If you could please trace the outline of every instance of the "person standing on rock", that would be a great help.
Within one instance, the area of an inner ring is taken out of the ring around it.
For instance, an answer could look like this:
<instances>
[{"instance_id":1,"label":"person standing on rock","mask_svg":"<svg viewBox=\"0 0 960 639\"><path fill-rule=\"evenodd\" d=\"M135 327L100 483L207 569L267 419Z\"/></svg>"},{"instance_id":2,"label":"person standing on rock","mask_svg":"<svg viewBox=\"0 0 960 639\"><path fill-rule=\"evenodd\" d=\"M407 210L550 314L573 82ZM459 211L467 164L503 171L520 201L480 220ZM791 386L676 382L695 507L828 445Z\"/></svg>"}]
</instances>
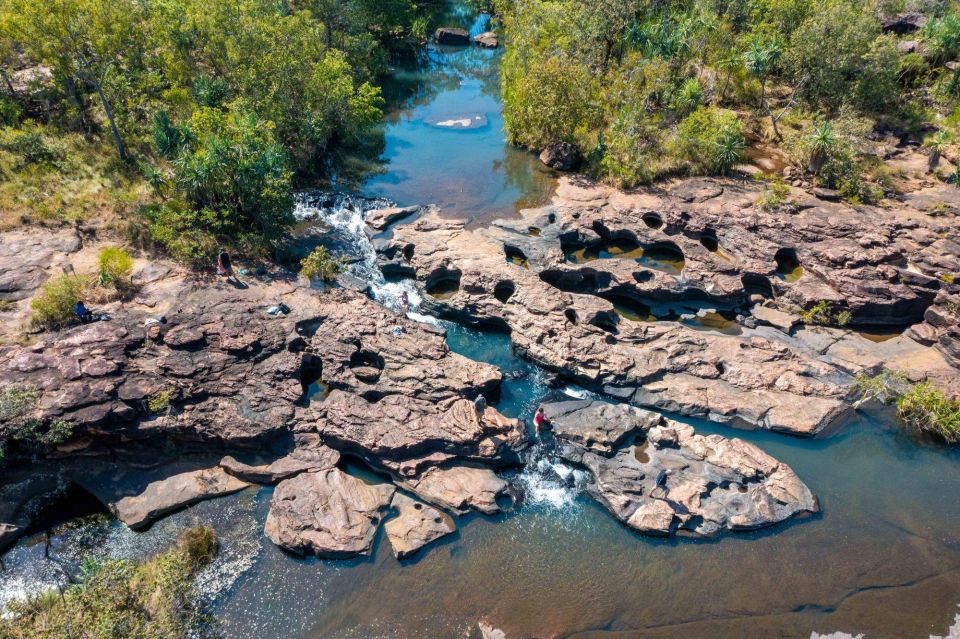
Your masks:
<instances>
[{"instance_id":1,"label":"person standing on rock","mask_svg":"<svg viewBox=\"0 0 960 639\"><path fill-rule=\"evenodd\" d=\"M669 469L661 469L656 478L655 483L654 491L651 491L651 493L659 489L661 492L661 498L666 498L669 492L669 489L666 484L668 477L672 475L673 471Z\"/></svg>"},{"instance_id":2,"label":"person standing on rock","mask_svg":"<svg viewBox=\"0 0 960 639\"><path fill-rule=\"evenodd\" d=\"M222 246L218 254L217 265L217 274L220 276L225 276L228 280L235 277L232 266L232 262L229 253Z\"/></svg>"},{"instance_id":3,"label":"person standing on rock","mask_svg":"<svg viewBox=\"0 0 960 639\"><path fill-rule=\"evenodd\" d=\"M534 420L535 431L538 437L549 425L549 421L545 415L544 409L541 405L538 409L535 415Z\"/></svg>"}]
</instances>

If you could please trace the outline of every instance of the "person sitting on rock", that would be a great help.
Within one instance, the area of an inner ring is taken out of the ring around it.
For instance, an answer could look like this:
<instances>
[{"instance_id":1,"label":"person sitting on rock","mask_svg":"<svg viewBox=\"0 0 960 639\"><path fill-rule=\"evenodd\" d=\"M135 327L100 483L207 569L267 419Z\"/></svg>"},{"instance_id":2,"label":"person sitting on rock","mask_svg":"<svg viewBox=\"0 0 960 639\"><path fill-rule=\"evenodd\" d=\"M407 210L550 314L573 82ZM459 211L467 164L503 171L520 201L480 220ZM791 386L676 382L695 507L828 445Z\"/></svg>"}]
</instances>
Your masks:
<instances>
[{"instance_id":1,"label":"person sitting on rock","mask_svg":"<svg viewBox=\"0 0 960 639\"><path fill-rule=\"evenodd\" d=\"M78 300L74 307L74 313L81 322L90 322L94 320L93 313L87 308L82 300Z\"/></svg>"},{"instance_id":2,"label":"person sitting on rock","mask_svg":"<svg viewBox=\"0 0 960 639\"><path fill-rule=\"evenodd\" d=\"M535 431L538 436L551 424L545 415L544 409L541 405L538 409L535 415L534 420Z\"/></svg>"},{"instance_id":3,"label":"person sitting on rock","mask_svg":"<svg viewBox=\"0 0 960 639\"><path fill-rule=\"evenodd\" d=\"M220 276L224 276L229 279L234 277L231 259L229 253L222 246L218 254L217 267L217 274Z\"/></svg>"}]
</instances>

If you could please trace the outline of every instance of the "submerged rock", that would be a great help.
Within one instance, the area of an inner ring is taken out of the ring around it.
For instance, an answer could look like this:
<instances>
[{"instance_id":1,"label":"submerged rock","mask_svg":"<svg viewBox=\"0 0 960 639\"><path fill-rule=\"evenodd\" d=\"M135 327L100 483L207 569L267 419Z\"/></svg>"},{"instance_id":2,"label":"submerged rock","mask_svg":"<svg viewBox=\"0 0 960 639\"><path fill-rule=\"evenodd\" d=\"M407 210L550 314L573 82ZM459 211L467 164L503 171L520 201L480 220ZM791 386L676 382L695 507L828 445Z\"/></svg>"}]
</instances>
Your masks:
<instances>
[{"instance_id":1,"label":"submerged rock","mask_svg":"<svg viewBox=\"0 0 960 639\"><path fill-rule=\"evenodd\" d=\"M221 467L178 474L149 484L141 494L121 498L110 506L120 520L132 529L143 529L165 515L203 500L230 494L245 489L249 484L228 474Z\"/></svg>"},{"instance_id":2,"label":"submerged rock","mask_svg":"<svg viewBox=\"0 0 960 639\"><path fill-rule=\"evenodd\" d=\"M750 530L775 524L801 513L817 512L819 508L816 498L791 469L749 443L716 435L698 436L689 425L662 419L659 415L625 405L588 400L547 405L561 457L589 469L593 477L589 490L614 516L632 528L644 534L670 535L680 528L703 536L726 530ZM622 433L636 439L604 453L588 445L597 431Z\"/></svg>"},{"instance_id":3,"label":"submerged rock","mask_svg":"<svg viewBox=\"0 0 960 639\"><path fill-rule=\"evenodd\" d=\"M374 538L384 512L390 503L396 489L389 484L370 485L335 468L315 472L304 473L283 481L275 489L264 530L273 543L298 554L310 553L325 558L346 558L370 553Z\"/></svg>"},{"instance_id":4,"label":"submerged rock","mask_svg":"<svg viewBox=\"0 0 960 639\"><path fill-rule=\"evenodd\" d=\"M456 531L456 526L450 516L445 513L397 492L390 505L397 513L385 523L385 531L395 556L399 559L411 556L420 549L438 539Z\"/></svg>"}]
</instances>

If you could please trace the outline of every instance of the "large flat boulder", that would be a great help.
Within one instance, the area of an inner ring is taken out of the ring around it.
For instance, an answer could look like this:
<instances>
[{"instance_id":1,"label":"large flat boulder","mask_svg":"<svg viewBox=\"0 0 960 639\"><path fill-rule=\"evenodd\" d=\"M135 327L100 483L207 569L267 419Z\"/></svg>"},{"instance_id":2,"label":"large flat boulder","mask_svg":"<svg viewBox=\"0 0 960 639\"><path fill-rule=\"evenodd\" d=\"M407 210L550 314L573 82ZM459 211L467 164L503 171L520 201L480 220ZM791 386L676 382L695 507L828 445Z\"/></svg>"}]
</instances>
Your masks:
<instances>
[{"instance_id":1,"label":"large flat boulder","mask_svg":"<svg viewBox=\"0 0 960 639\"><path fill-rule=\"evenodd\" d=\"M452 518L444 512L397 492L394 496L390 506L397 513L385 523L385 532L395 555L399 559L409 557L425 546L440 538L456 531L456 526Z\"/></svg>"},{"instance_id":2,"label":"large flat boulder","mask_svg":"<svg viewBox=\"0 0 960 639\"><path fill-rule=\"evenodd\" d=\"M327 558L346 558L369 553L382 517L396 490L394 486L385 484L371 485L336 468L301 474L281 482L275 489L265 527L265 534L276 544L287 550L300 554L308 553Z\"/></svg>"},{"instance_id":3,"label":"large flat boulder","mask_svg":"<svg viewBox=\"0 0 960 639\"><path fill-rule=\"evenodd\" d=\"M711 535L724 530L751 530L775 524L799 514L817 512L819 508L816 498L790 467L769 456L756 446L735 438L697 435L691 426L670 420L658 419L655 425L636 419L635 409L622 404L612 405L588 400L575 407L570 401L552 410L554 431L562 458L588 469L593 479L588 491L618 519L639 532L652 535L670 535L681 529L700 535ZM597 423L595 430L607 430L600 423L606 421L634 426L626 432L633 436L614 450L602 454L583 440L584 424Z\"/></svg>"},{"instance_id":4,"label":"large flat boulder","mask_svg":"<svg viewBox=\"0 0 960 639\"><path fill-rule=\"evenodd\" d=\"M151 483L139 494L122 498L109 505L121 521L132 529L142 529L167 514L204 500L234 493L247 488L250 484L228 474L220 467L177 474Z\"/></svg>"},{"instance_id":5,"label":"large flat boulder","mask_svg":"<svg viewBox=\"0 0 960 639\"><path fill-rule=\"evenodd\" d=\"M472 509L486 514L495 514L501 511L496 499L506 491L507 483L488 468L458 465L445 467L431 467L418 476L398 480L397 484L427 502L457 514L465 514Z\"/></svg>"}]
</instances>

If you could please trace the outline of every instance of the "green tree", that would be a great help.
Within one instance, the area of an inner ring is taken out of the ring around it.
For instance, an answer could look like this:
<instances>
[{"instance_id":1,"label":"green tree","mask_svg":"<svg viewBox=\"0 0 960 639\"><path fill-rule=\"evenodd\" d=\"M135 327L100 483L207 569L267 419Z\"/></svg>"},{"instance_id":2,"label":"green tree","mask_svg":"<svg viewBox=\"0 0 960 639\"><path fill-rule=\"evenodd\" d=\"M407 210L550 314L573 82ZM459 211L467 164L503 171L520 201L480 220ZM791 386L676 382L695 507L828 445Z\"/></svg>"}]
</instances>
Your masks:
<instances>
[{"instance_id":1,"label":"green tree","mask_svg":"<svg viewBox=\"0 0 960 639\"><path fill-rule=\"evenodd\" d=\"M3 29L37 60L55 67L61 76L67 79L78 78L92 86L98 97L106 117L114 144L121 160L127 161L128 153L125 142L117 123L111 100L107 94L107 83L111 75L123 73L122 67L139 42L136 33L143 3L123 3L112 0L50 0L43 2L32 0L6 0L7 4L3 13Z\"/></svg>"}]
</instances>

